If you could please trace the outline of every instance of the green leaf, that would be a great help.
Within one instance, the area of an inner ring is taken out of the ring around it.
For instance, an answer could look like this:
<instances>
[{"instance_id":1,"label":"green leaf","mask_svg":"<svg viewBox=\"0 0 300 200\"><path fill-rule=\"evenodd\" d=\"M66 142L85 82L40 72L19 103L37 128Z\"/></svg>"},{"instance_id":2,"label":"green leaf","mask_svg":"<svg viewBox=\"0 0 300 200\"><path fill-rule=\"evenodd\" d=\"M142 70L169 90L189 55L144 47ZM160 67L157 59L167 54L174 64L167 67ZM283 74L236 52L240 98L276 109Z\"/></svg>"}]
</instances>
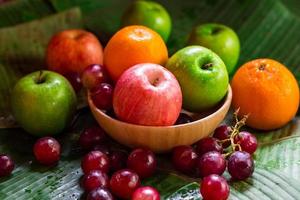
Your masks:
<instances>
[{"instance_id":1,"label":"green leaf","mask_svg":"<svg viewBox=\"0 0 300 200\"><path fill-rule=\"evenodd\" d=\"M174 193L167 197L166 200L178 200L182 199L191 200L200 200L202 199L200 194L199 191L199 184L193 182L179 189Z\"/></svg>"},{"instance_id":2,"label":"green leaf","mask_svg":"<svg viewBox=\"0 0 300 200\"><path fill-rule=\"evenodd\" d=\"M114 32L119 28L120 24L120 19L126 7L130 1L128 0L116 0L110 1L106 0L102 1L88 0L63 0L65 1L57 0L50 0L54 8L58 11L62 11L70 8L75 5L80 7L83 13L83 16L86 27L97 35L102 41L102 42L106 43Z\"/></svg>"},{"instance_id":3,"label":"green leaf","mask_svg":"<svg viewBox=\"0 0 300 200\"><path fill-rule=\"evenodd\" d=\"M54 9L52 7L47 1L43 0L23 0L21 1L9 1L4 3L0 5L0 27L10 26L29 21L43 17L54 13Z\"/></svg>"},{"instance_id":4,"label":"green leaf","mask_svg":"<svg viewBox=\"0 0 300 200\"><path fill-rule=\"evenodd\" d=\"M239 182L231 183L231 190L230 199L236 199L240 200L249 199L259 199L263 200L268 199L296 199L300 196L299 182L294 180L291 178L281 174L282 173L275 173L271 171L257 167L253 176L245 181Z\"/></svg>"},{"instance_id":5,"label":"green leaf","mask_svg":"<svg viewBox=\"0 0 300 200\"><path fill-rule=\"evenodd\" d=\"M175 195L177 195L183 193L181 189L180 192L178 189L186 186L190 182L183 178L172 173L171 173L160 172L156 174L156 176L150 179L147 179L141 184L146 185L152 186L154 187L162 194L162 198L165 198L173 194L176 190L178 194Z\"/></svg>"},{"instance_id":6,"label":"green leaf","mask_svg":"<svg viewBox=\"0 0 300 200\"><path fill-rule=\"evenodd\" d=\"M82 28L81 14L79 9L76 8L71 10L44 18L12 27L0 29L0 44L1 42L0 51L0 78L1 82L0 87L0 127L7 127L14 124L13 123L10 110L10 93L16 81L22 76L30 72L45 68L46 65L44 59L45 49L50 38L53 34L64 29L75 28Z\"/></svg>"},{"instance_id":7,"label":"green leaf","mask_svg":"<svg viewBox=\"0 0 300 200\"><path fill-rule=\"evenodd\" d=\"M290 137L282 140L274 141L270 143L266 143L259 148L256 156L257 166L264 168L273 172L279 172L300 182L300 137L298 136L296 137Z\"/></svg>"}]
</instances>

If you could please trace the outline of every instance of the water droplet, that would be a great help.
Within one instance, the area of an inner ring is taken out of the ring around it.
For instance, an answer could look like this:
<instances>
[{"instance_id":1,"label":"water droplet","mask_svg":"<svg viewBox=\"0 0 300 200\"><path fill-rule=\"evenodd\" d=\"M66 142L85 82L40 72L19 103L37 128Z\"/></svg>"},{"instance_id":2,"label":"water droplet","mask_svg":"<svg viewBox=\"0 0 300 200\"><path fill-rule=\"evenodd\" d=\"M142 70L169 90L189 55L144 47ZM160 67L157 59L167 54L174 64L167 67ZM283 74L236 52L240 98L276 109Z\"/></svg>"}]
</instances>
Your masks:
<instances>
[{"instance_id":1,"label":"water droplet","mask_svg":"<svg viewBox=\"0 0 300 200\"><path fill-rule=\"evenodd\" d=\"M27 193L31 193L31 189L25 189L26 194Z\"/></svg>"},{"instance_id":2,"label":"water droplet","mask_svg":"<svg viewBox=\"0 0 300 200\"><path fill-rule=\"evenodd\" d=\"M54 175L49 175L48 174L47 179L51 179L53 176Z\"/></svg>"}]
</instances>

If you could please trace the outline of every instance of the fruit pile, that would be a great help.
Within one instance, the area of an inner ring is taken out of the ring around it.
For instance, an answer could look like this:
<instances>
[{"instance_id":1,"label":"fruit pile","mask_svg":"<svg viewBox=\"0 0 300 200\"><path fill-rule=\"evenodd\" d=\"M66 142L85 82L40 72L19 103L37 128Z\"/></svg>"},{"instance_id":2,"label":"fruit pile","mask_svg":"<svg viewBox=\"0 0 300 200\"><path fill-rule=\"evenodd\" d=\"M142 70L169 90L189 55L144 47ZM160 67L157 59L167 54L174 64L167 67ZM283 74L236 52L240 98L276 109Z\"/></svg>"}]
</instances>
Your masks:
<instances>
[{"instance_id":1,"label":"fruit pile","mask_svg":"<svg viewBox=\"0 0 300 200\"><path fill-rule=\"evenodd\" d=\"M45 70L34 72L20 79L13 89L11 98L12 112L19 125L29 133L39 137L33 148L33 153L39 164L53 166L59 162L61 153L61 144L54 138L49 136L61 133L68 127L76 110L77 101L76 94L85 91L97 110L126 123L146 126L171 126L181 124L188 126L195 119L181 110L202 114L212 110L219 106L226 95L229 87L229 74L233 76L231 84L233 92L233 108L237 110L234 114L235 122L233 126L222 125L215 129L213 136L202 139L192 146L184 145L175 147L172 151L172 162L175 169L190 176L202 178L200 192L205 200L224 200L228 198L230 189L226 180L222 175L226 169L233 180L244 180L251 176L254 171L254 163L252 155L257 149L258 142L254 134L240 130L244 124L256 129L269 130L281 127L294 117L299 107L299 87L293 74L279 62L269 59L258 59L245 64L233 75L239 57L240 49L239 39L236 33L228 27L220 24L205 24L195 27L189 36L187 46L179 50L169 57L166 42L171 32L171 19L167 11L160 5L151 1L138 0L132 3L122 18L122 27L110 39L104 49L95 35L84 30L65 30L53 36L49 42L46 53L46 60L49 71ZM117 198L139 200L160 200L159 192L154 188L149 186L141 186L141 180L153 176L157 167L156 155L148 148L138 148L129 152L112 149L107 145L109 139L99 125L85 129L81 134L78 143L87 154L83 158L81 164L83 175L81 186L86 192L86 200L108 200ZM15 165L9 156L2 154L0 158L0 177L11 175Z\"/></svg>"}]
</instances>

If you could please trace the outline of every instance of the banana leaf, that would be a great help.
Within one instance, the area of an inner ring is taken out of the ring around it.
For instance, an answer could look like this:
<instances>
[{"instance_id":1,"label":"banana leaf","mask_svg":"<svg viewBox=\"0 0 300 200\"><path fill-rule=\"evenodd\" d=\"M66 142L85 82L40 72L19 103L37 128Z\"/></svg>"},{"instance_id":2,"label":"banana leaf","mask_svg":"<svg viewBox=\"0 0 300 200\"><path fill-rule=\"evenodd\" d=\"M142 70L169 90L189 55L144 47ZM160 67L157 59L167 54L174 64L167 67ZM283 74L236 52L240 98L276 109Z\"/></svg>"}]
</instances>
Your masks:
<instances>
[{"instance_id":1,"label":"banana leaf","mask_svg":"<svg viewBox=\"0 0 300 200\"><path fill-rule=\"evenodd\" d=\"M157 0L169 10L173 20L173 30L168 46L171 54L177 50L185 46L185 41L192 27L197 24L207 22L218 22L226 24L236 30L241 40L242 49L239 65L249 60L260 57L269 57L283 62L294 74L300 84L300 7L297 0L238 0L234 1L218 0L188 1L175 0L171 1L163 0ZM0 179L0 199L6 200L49 199L65 200L85 198L79 183L82 176L80 165L80 159L84 153L79 147L77 143L78 138L83 128L95 123L88 109L79 110L78 118L75 126L58 137L63 149L62 159L56 167L44 167L37 164L32 155L32 146L36 138L29 135L21 129L0 129L0 152L10 154L16 162L17 166L12 176ZM300 118L299 114L283 128L269 132L262 132L246 128L245 129L255 133L260 143L259 147L254 156L256 168L253 176L245 181L235 182L229 180L229 174L224 175L230 182L231 190L230 199L239 200L258 199L262 200L277 199L300 199ZM122 12L130 0L49 0L46 5L58 12L66 10L74 6L80 6L85 27L101 37L103 44L118 29ZM159 169L155 176L143 181L143 185L152 185L160 191L163 199L173 200L177 199L198 200L202 199L199 190L200 179L188 177L173 170L169 160L170 155L159 155ZM24 48L14 48L12 55L16 55L20 59L26 58L26 52ZM0 31L0 56L3 41L7 48L13 48L16 39L9 43L1 39L1 28ZM17 80L8 76L0 78L0 81ZM112 148L125 148L116 143L111 141ZM43 55L40 50L37 60L42 60ZM36 61L31 59L27 59L32 67ZM225 121L229 122L231 117L229 113ZM36 37L34 41L40 41ZM27 27L28 32L32 29Z\"/></svg>"},{"instance_id":2,"label":"banana leaf","mask_svg":"<svg viewBox=\"0 0 300 200\"><path fill-rule=\"evenodd\" d=\"M53 6L56 11L62 11L71 7L76 6L80 7L82 11L84 21L86 28L90 30L96 34L101 40L104 45L107 42L113 33L119 28L120 24L120 19L126 7L130 1L128 0L115 0L111 1L107 0L101 1L103 0L67 0L63 1L57 0L49 0Z\"/></svg>"},{"instance_id":3,"label":"banana leaf","mask_svg":"<svg viewBox=\"0 0 300 200\"><path fill-rule=\"evenodd\" d=\"M1 4L0 9L0 27L3 27L10 26L29 21L43 17L55 13L55 10L45 0L30 0L14 1L10 0L12 1L6 1Z\"/></svg>"},{"instance_id":4,"label":"banana leaf","mask_svg":"<svg viewBox=\"0 0 300 200\"><path fill-rule=\"evenodd\" d=\"M79 9L76 8L71 10L56 14L49 17L6 28L1 28L0 31L0 85L0 127L7 127L13 125L13 121L10 110L10 92L17 80L22 76L33 71L44 68L46 67L44 60L45 48L51 36L55 33L62 30L70 28L82 28L81 14Z\"/></svg>"}]
</instances>

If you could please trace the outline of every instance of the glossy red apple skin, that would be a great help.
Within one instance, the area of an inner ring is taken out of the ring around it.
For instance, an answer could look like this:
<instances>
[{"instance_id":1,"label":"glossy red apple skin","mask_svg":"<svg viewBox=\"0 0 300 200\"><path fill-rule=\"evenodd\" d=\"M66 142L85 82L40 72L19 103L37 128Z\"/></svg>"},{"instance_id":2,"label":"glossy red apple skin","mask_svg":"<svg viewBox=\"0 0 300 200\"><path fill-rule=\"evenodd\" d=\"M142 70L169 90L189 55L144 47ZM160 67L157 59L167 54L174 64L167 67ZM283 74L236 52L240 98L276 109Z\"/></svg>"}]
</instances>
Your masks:
<instances>
[{"instance_id":1,"label":"glossy red apple skin","mask_svg":"<svg viewBox=\"0 0 300 200\"><path fill-rule=\"evenodd\" d=\"M49 70L57 72L61 74L66 74L72 72L82 74L83 70L88 66L92 64L103 64L103 49L101 44L94 34L83 30L77 29L73 29L71 30L66 30L58 33L52 37L48 45L46 53L46 59Z\"/></svg>"},{"instance_id":2,"label":"glossy red apple skin","mask_svg":"<svg viewBox=\"0 0 300 200\"><path fill-rule=\"evenodd\" d=\"M118 119L130 123L151 126L166 126L173 125L180 114L182 103L182 93L178 82L173 74L163 67L157 64L143 63L134 66L125 71L118 80L116 84L113 96L113 108Z\"/></svg>"}]
</instances>

